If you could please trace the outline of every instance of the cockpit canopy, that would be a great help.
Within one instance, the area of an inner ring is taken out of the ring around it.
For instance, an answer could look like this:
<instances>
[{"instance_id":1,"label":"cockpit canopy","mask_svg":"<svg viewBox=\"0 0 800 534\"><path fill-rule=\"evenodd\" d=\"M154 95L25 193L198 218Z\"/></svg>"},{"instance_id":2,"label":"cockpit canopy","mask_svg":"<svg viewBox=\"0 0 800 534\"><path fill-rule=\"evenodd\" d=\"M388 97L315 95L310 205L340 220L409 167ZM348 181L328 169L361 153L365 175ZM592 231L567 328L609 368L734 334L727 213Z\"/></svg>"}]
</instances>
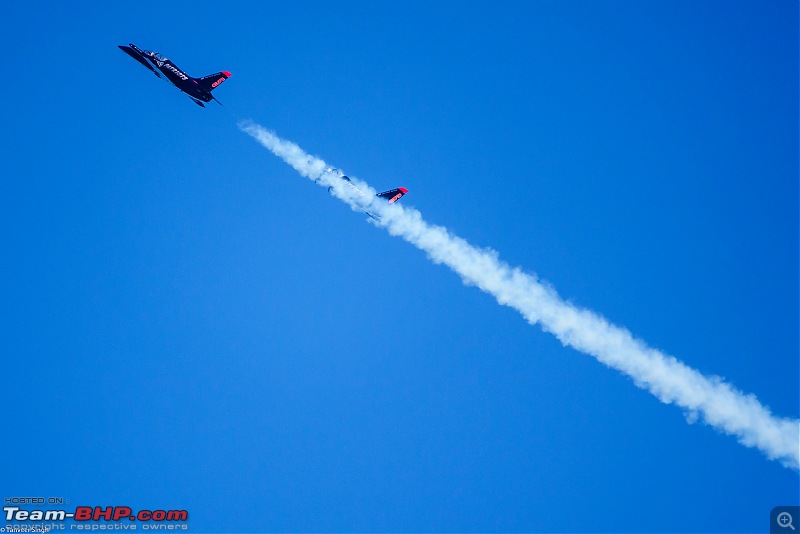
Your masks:
<instances>
[{"instance_id":1,"label":"cockpit canopy","mask_svg":"<svg viewBox=\"0 0 800 534\"><path fill-rule=\"evenodd\" d=\"M152 57L158 61L167 61L168 59L160 53L154 52L149 51L145 50L145 53L152 56Z\"/></svg>"}]
</instances>

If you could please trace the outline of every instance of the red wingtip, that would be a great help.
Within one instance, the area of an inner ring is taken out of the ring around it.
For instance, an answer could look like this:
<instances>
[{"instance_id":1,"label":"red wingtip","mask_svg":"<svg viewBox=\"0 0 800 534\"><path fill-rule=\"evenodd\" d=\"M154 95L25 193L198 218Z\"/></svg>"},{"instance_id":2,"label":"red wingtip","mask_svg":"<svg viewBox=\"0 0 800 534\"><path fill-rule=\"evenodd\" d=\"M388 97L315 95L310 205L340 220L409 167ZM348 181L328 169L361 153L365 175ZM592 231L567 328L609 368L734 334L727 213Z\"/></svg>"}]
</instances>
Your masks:
<instances>
[{"instance_id":1,"label":"red wingtip","mask_svg":"<svg viewBox=\"0 0 800 534\"><path fill-rule=\"evenodd\" d=\"M223 71L223 74L227 77L231 77L231 73L228 71Z\"/></svg>"},{"instance_id":2,"label":"red wingtip","mask_svg":"<svg viewBox=\"0 0 800 534\"><path fill-rule=\"evenodd\" d=\"M408 190L405 188L402 187L398 188L399 190L400 191L404 194L408 193Z\"/></svg>"}]
</instances>

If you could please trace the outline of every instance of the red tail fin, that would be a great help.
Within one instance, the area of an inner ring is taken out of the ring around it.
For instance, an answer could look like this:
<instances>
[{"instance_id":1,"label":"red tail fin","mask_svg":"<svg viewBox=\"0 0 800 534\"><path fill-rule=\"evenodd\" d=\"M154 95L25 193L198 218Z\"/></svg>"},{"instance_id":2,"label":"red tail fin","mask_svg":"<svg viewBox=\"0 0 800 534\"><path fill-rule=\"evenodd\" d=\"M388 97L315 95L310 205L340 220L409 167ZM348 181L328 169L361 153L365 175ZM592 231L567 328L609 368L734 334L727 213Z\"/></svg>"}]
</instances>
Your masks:
<instances>
[{"instance_id":1,"label":"red tail fin","mask_svg":"<svg viewBox=\"0 0 800 534\"><path fill-rule=\"evenodd\" d=\"M397 201L409 191L405 188L401 187L380 193L376 196L387 199L389 203L393 203Z\"/></svg>"},{"instance_id":2,"label":"red tail fin","mask_svg":"<svg viewBox=\"0 0 800 534\"><path fill-rule=\"evenodd\" d=\"M205 90L209 92L218 86L228 78L231 76L231 73L227 71L223 71L218 73L202 77L197 80L198 84Z\"/></svg>"}]
</instances>

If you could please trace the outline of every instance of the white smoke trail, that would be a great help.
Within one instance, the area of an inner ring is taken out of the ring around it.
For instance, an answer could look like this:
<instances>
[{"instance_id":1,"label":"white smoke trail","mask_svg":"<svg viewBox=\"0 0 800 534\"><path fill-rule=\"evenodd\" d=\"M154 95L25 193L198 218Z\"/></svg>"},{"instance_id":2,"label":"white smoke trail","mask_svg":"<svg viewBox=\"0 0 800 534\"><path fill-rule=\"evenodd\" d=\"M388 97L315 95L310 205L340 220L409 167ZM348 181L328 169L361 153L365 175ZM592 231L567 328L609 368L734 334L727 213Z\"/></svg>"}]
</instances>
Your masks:
<instances>
[{"instance_id":1,"label":"white smoke trail","mask_svg":"<svg viewBox=\"0 0 800 534\"><path fill-rule=\"evenodd\" d=\"M373 202L375 192L364 183L356 183L366 195L360 196L340 184L323 160L307 154L295 144L280 138L272 132L250 121L244 121L238 126L304 176L332 189L332 193L358 211L369 211L380 218L375 223L424 251L436 263L444 264L460 275L463 281L493 295L499 303L517 309L530 324L538 324L566 345L593 356L602 363L631 377L637 386L649 391L664 403L674 403L687 410L693 420L699 413L707 424L723 432L734 435L745 446L758 448L768 457L796 470L800 469L800 420L776 417L752 395L737 390L717 377L707 377L674 358L648 346L625 329L611 324L600 315L565 302L553 289L539 281L536 276L525 273L502 262L495 251L476 248L461 238L451 235L445 228L425 223L419 211L379 200Z\"/></svg>"}]
</instances>

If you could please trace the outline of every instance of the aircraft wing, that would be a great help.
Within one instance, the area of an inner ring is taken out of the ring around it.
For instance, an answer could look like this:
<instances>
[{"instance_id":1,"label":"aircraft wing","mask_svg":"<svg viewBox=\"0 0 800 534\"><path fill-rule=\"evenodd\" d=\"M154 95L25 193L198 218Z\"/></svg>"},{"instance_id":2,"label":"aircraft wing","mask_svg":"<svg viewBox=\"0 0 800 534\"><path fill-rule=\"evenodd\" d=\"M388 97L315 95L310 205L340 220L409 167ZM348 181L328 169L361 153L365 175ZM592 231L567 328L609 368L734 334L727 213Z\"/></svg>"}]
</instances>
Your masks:
<instances>
[{"instance_id":1,"label":"aircraft wing","mask_svg":"<svg viewBox=\"0 0 800 534\"><path fill-rule=\"evenodd\" d=\"M155 69L148 61L144 59L141 54L129 46L119 45L118 46L120 49L133 58L146 67L151 71L155 73Z\"/></svg>"}]
</instances>

